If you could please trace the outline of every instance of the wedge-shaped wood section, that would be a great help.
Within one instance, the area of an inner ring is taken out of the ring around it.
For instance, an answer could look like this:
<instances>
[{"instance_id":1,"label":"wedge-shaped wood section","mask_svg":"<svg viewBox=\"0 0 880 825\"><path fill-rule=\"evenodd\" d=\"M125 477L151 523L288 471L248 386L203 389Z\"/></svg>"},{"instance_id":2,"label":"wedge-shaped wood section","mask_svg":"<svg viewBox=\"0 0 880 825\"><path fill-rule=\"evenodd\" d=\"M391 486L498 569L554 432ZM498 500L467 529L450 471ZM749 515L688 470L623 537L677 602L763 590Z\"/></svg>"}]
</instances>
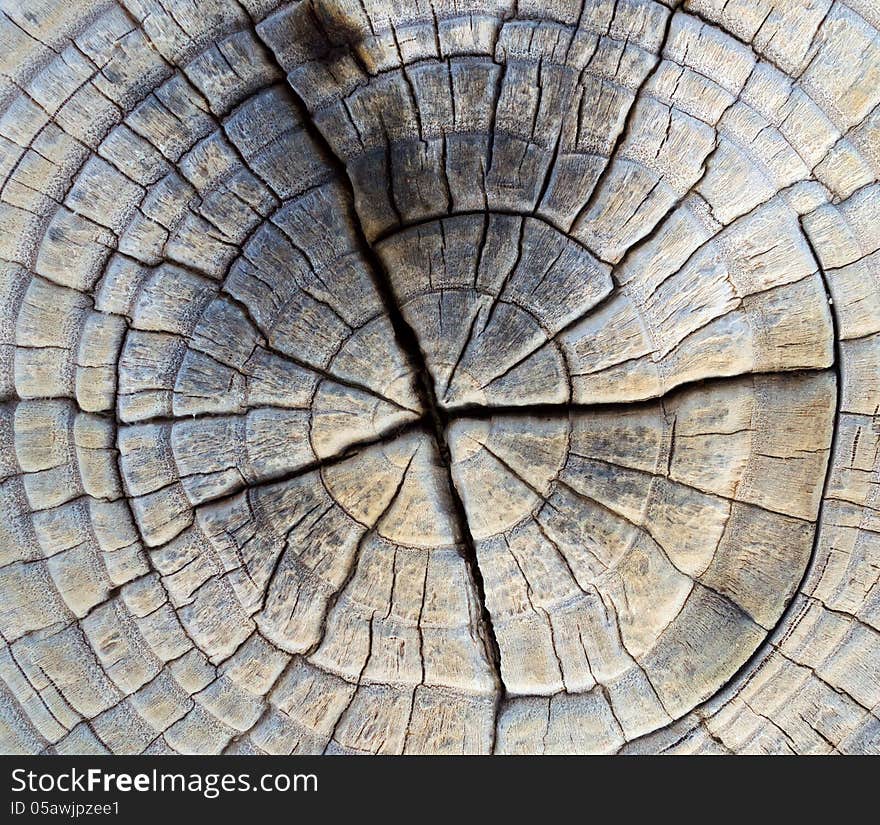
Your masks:
<instances>
[{"instance_id":1,"label":"wedge-shaped wood section","mask_svg":"<svg viewBox=\"0 0 880 825\"><path fill-rule=\"evenodd\" d=\"M433 706L450 703L472 747L484 748L491 738L495 686L484 643L474 633L476 599L457 535L445 514L449 495L444 473L429 441L411 435L368 449L345 461L300 475L290 481L262 485L201 509L193 526L152 555L184 628L204 652L220 663L248 639L263 638L289 663L279 687L279 706L288 713L265 716L249 735L269 752L287 752L290 748L368 751L438 748L446 732L433 717ZM198 735L181 730L182 741L199 750ZM296 694L304 704L291 706Z\"/></svg>"},{"instance_id":2,"label":"wedge-shaped wood section","mask_svg":"<svg viewBox=\"0 0 880 825\"><path fill-rule=\"evenodd\" d=\"M0 14L0 751L22 753L439 753L880 752L880 13L874 0L484 0L395 3L373 0L51 0L5 3Z\"/></svg>"},{"instance_id":3,"label":"wedge-shaped wood section","mask_svg":"<svg viewBox=\"0 0 880 825\"><path fill-rule=\"evenodd\" d=\"M378 245L377 250L388 272L404 318L416 330L427 366L433 376L440 402L451 407L465 403L513 403L565 402L570 397L564 354L550 342L559 331L587 313L613 290L608 267L595 259L587 250L547 224L533 218L488 212L431 221L395 234ZM493 382L497 375L514 375L498 390Z\"/></svg>"},{"instance_id":4,"label":"wedge-shaped wood section","mask_svg":"<svg viewBox=\"0 0 880 825\"><path fill-rule=\"evenodd\" d=\"M595 693L586 703L608 719L600 731L583 731L581 747L606 751L669 722L709 696L744 663L775 624L803 576L810 553L833 426L835 393L833 377L824 372L815 376L741 379L676 394L660 404L643 405L628 412L573 412L566 418L499 417L456 421L452 431L453 476L463 498L486 583L486 595L500 649L501 672L510 698L502 713L502 750L533 749L530 738L546 715L546 702L516 697ZM544 740L546 747L563 748L563 740Z\"/></svg>"}]
</instances>

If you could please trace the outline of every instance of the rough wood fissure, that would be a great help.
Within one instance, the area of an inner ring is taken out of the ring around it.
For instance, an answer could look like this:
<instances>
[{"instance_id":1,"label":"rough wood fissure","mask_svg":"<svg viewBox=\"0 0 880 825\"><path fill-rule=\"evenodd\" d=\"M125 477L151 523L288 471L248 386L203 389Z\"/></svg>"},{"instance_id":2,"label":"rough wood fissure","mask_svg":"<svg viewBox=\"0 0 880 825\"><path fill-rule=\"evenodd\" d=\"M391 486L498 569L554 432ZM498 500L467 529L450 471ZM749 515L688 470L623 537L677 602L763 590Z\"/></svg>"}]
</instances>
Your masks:
<instances>
[{"instance_id":1,"label":"rough wood fissure","mask_svg":"<svg viewBox=\"0 0 880 825\"><path fill-rule=\"evenodd\" d=\"M871 0L123 0L0 0L0 753L880 753L880 4Z\"/></svg>"}]
</instances>

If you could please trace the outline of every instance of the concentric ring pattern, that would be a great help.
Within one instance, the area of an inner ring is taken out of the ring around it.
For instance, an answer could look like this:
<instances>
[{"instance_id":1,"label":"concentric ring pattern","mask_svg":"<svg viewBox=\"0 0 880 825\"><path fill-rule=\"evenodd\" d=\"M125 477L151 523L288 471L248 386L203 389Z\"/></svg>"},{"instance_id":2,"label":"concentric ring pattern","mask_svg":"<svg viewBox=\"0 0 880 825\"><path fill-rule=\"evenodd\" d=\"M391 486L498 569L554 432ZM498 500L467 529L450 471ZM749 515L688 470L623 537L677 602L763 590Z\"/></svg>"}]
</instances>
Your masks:
<instances>
[{"instance_id":1,"label":"concentric ring pattern","mask_svg":"<svg viewBox=\"0 0 880 825\"><path fill-rule=\"evenodd\" d=\"M880 752L880 8L874 0L417 0L3 0L0 21L0 392L0 748L3 752L236 753Z\"/></svg>"}]
</instances>

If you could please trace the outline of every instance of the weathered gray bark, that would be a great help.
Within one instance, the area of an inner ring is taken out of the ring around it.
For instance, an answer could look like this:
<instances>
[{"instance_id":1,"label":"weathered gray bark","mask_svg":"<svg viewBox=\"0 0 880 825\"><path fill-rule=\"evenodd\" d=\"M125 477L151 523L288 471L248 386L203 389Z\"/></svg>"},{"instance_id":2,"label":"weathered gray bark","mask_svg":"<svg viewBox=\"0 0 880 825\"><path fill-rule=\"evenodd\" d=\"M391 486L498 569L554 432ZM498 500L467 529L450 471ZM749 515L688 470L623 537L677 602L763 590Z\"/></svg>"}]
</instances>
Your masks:
<instances>
[{"instance_id":1,"label":"weathered gray bark","mask_svg":"<svg viewBox=\"0 0 880 825\"><path fill-rule=\"evenodd\" d=\"M468 0L45 0L2 0L0 23L0 393L0 749L4 752L880 752L880 7L875 0Z\"/></svg>"}]
</instances>

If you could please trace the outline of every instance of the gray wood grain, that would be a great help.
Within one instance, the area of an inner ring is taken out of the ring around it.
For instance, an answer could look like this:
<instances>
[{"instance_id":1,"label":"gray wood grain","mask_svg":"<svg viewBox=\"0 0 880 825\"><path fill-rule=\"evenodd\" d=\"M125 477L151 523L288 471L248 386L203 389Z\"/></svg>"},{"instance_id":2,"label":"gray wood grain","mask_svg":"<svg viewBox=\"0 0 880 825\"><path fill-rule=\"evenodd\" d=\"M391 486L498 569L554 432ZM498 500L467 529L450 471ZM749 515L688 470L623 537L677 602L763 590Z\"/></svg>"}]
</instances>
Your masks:
<instances>
[{"instance_id":1,"label":"gray wood grain","mask_svg":"<svg viewBox=\"0 0 880 825\"><path fill-rule=\"evenodd\" d=\"M0 21L0 751L12 753L878 753L880 742L880 13L876 0L618 0L440 0L402 4L379 0L6 0Z\"/></svg>"}]
</instances>

